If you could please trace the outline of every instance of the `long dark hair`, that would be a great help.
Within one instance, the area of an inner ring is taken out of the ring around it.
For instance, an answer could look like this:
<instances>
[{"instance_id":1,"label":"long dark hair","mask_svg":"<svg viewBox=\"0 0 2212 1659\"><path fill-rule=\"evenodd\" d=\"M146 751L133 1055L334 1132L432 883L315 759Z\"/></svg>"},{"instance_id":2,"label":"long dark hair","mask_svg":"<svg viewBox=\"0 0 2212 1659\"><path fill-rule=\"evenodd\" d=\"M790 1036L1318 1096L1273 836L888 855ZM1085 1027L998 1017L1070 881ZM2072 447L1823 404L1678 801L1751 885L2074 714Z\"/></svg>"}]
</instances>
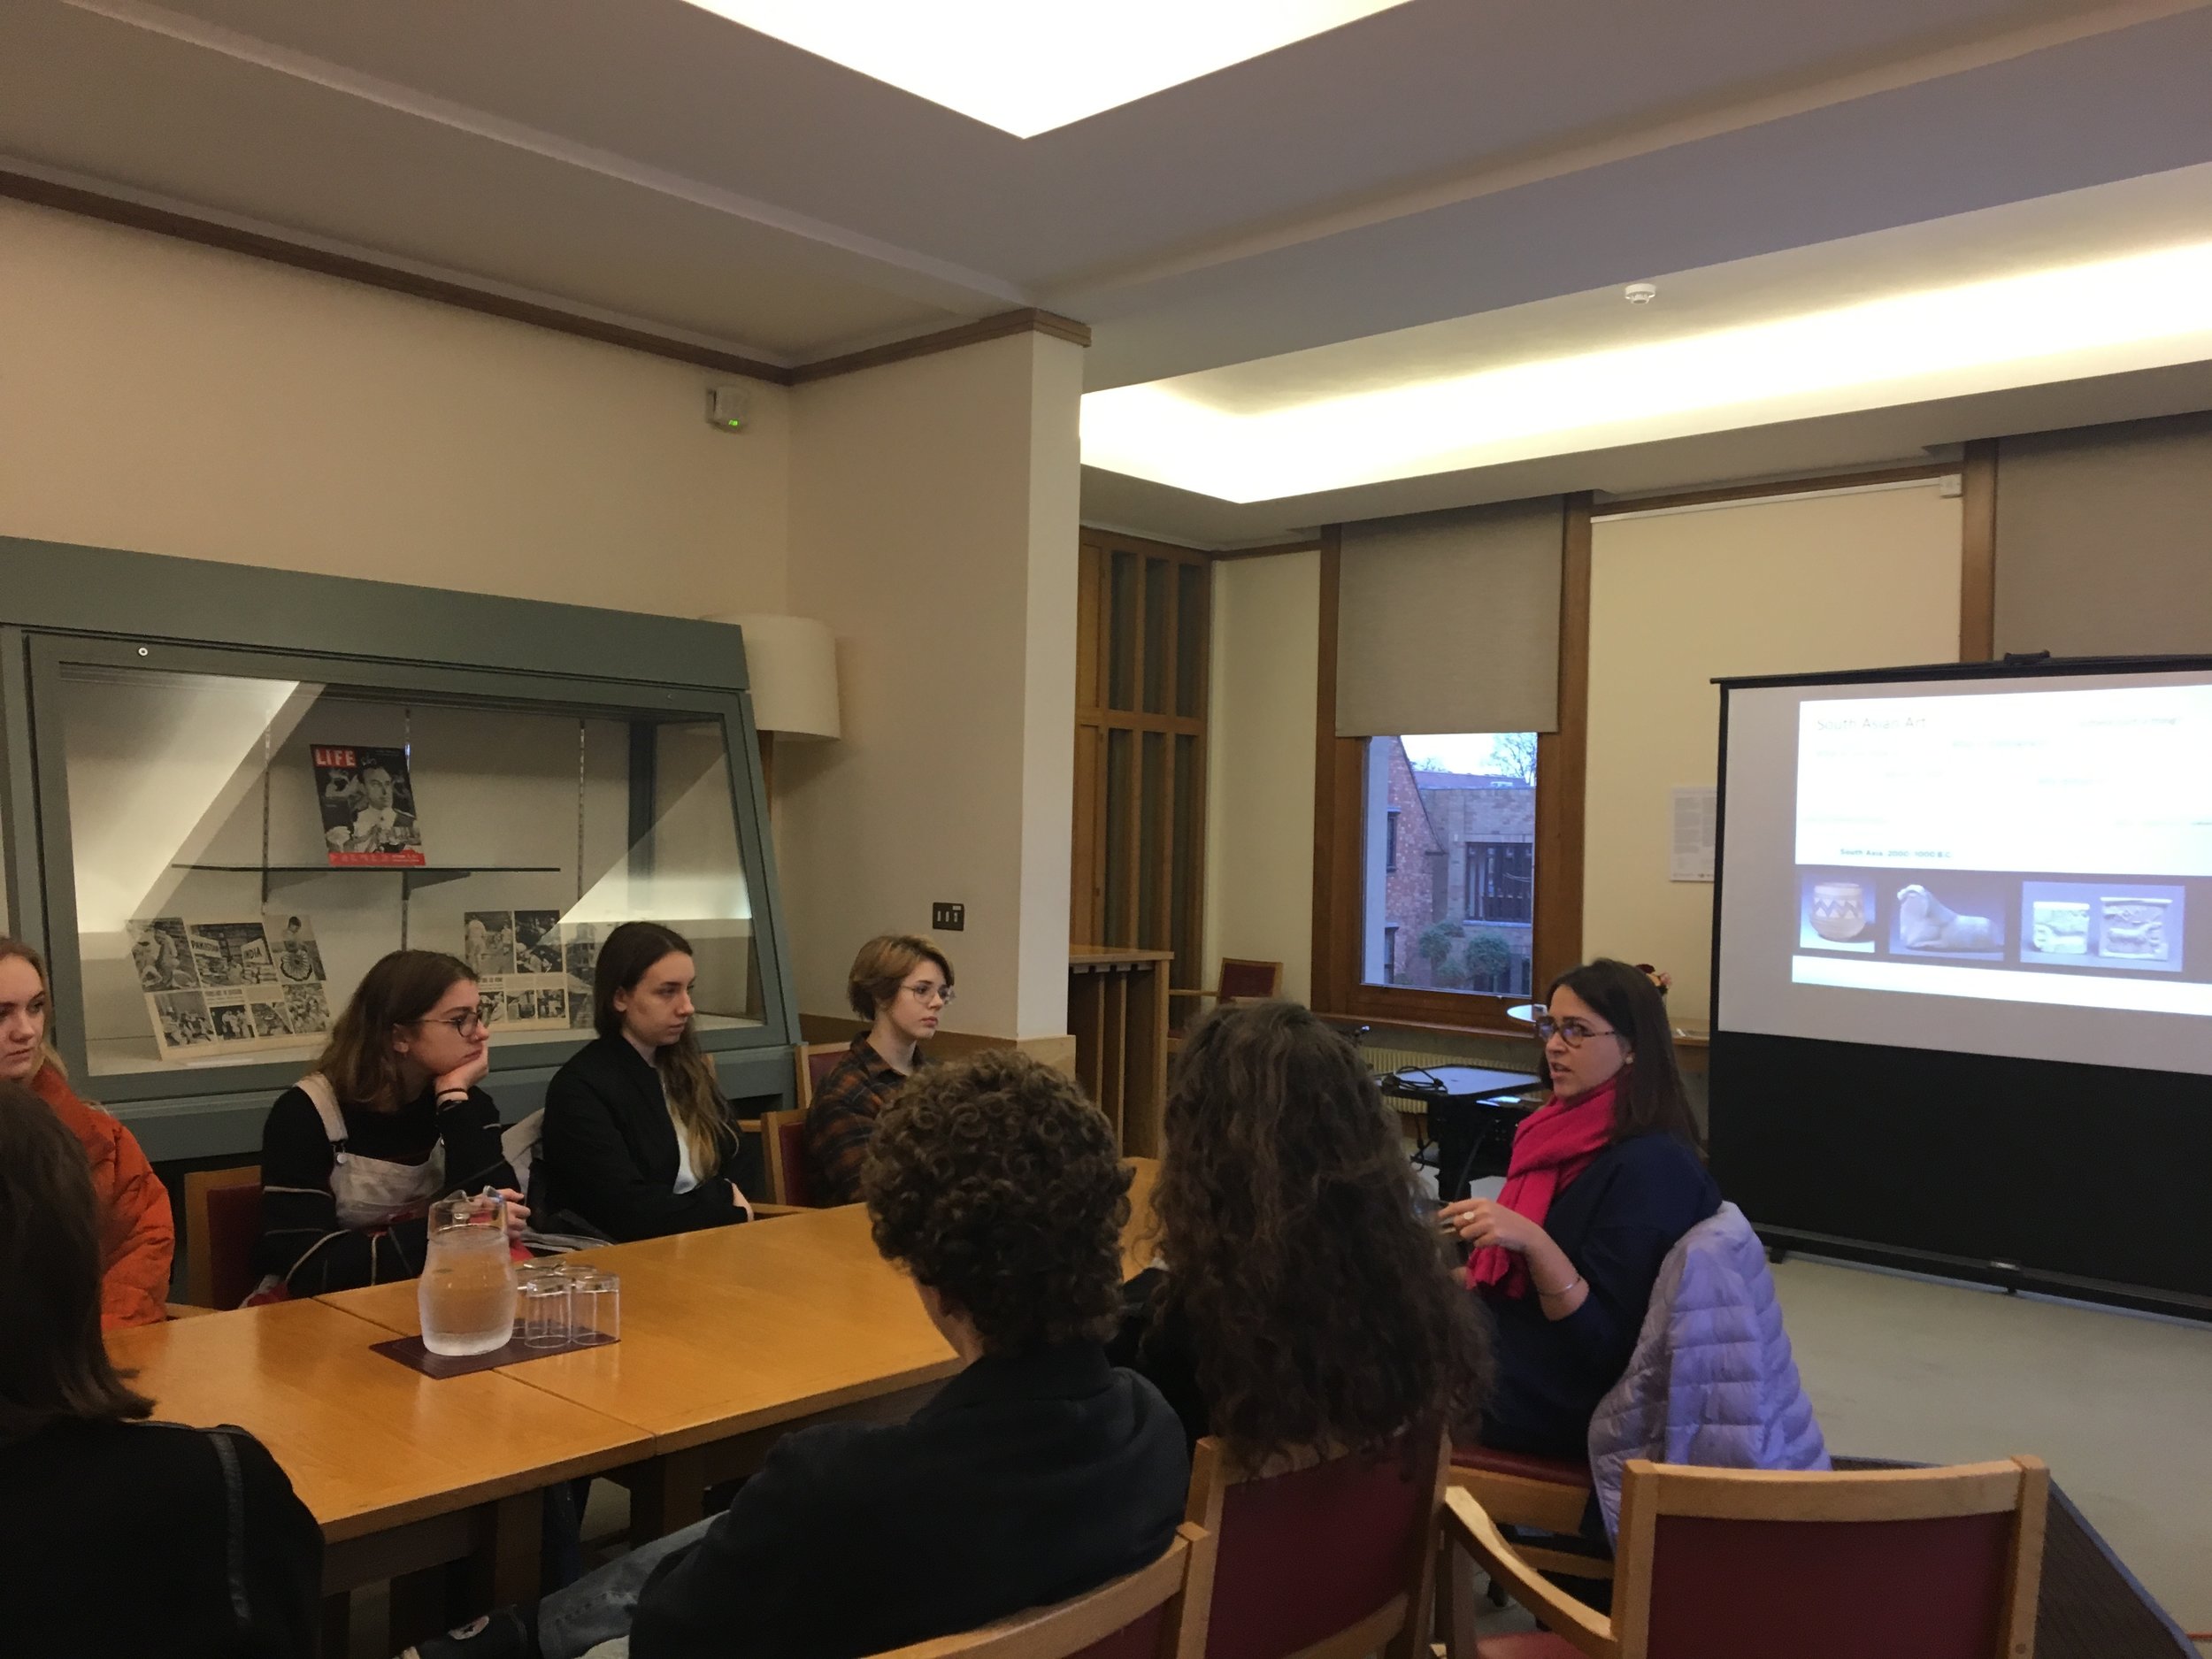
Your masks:
<instances>
[{"instance_id":1,"label":"long dark hair","mask_svg":"<svg viewBox=\"0 0 2212 1659\"><path fill-rule=\"evenodd\" d=\"M421 1021L457 983L476 981L474 972L457 957L440 952L407 949L388 954L369 968L334 1024L326 1046L312 1069L328 1078L341 1102L385 1112L405 1105L399 1060L390 1043L393 1030Z\"/></svg>"},{"instance_id":2,"label":"long dark hair","mask_svg":"<svg viewBox=\"0 0 2212 1659\"><path fill-rule=\"evenodd\" d=\"M1377 1450L1402 1434L1472 1422L1487 1372L1486 1340L1435 1229L1417 1215L1415 1183L1398 1126L1354 1048L1303 1007L1273 1000L1219 1008L1189 1033L1165 1110L1165 1148L1154 1198L1167 1264L1162 1322L1178 1319L1190 1333L1211 1428L1248 1465L1289 1449Z\"/></svg>"},{"instance_id":3,"label":"long dark hair","mask_svg":"<svg viewBox=\"0 0 2212 1659\"><path fill-rule=\"evenodd\" d=\"M681 1037L657 1050L654 1062L672 1113L692 1154L694 1166L703 1176L719 1165L736 1136L727 1102L719 1089L711 1063L699 1046L692 1025L687 1023ZM670 953L695 956L689 940L657 922L632 921L618 925L603 943L594 972L594 1026L601 1038L623 1038L624 1017L615 1004L616 994L634 992L652 966Z\"/></svg>"},{"instance_id":4,"label":"long dark hair","mask_svg":"<svg viewBox=\"0 0 2212 1659\"><path fill-rule=\"evenodd\" d=\"M1548 997L1563 986L1574 993L1622 1036L1629 1056L1621 1071L1614 1107L1614 1142L1652 1133L1671 1133L1702 1153L1702 1140L1686 1094L1664 1003L1657 987L1643 971L1617 959L1598 958L1558 975L1547 992Z\"/></svg>"},{"instance_id":5,"label":"long dark hair","mask_svg":"<svg viewBox=\"0 0 2212 1659\"><path fill-rule=\"evenodd\" d=\"M108 1359L101 1334L102 1256L98 1210L84 1148L44 1102L19 1084L0 1083L0 1443L11 1442L58 1421L113 1421L150 1416L153 1402L128 1389Z\"/></svg>"}]
</instances>

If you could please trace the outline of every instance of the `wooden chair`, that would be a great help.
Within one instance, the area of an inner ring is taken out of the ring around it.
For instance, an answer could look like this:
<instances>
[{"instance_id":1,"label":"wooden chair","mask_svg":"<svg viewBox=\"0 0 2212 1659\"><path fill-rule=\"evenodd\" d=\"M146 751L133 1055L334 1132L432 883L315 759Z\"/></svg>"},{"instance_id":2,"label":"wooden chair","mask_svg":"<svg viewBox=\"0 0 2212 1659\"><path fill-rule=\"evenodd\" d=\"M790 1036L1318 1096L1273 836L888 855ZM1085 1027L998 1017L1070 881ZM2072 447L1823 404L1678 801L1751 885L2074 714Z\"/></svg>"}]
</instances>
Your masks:
<instances>
[{"instance_id":1,"label":"wooden chair","mask_svg":"<svg viewBox=\"0 0 2212 1659\"><path fill-rule=\"evenodd\" d=\"M803 1043L795 1048L795 1097L796 1112L803 1114L810 1108L816 1090L834 1067L850 1050L850 1042Z\"/></svg>"},{"instance_id":2,"label":"wooden chair","mask_svg":"<svg viewBox=\"0 0 2212 1659\"><path fill-rule=\"evenodd\" d=\"M2049 1477L2039 1459L2020 1458L1946 1468L1804 1473L1724 1470L1632 1461L1626 1465L1611 1616L1609 1619L1547 1581L1523 1559L1468 1492L1448 1493L1444 1527L1455 1557L1449 1578L1453 1659L2032 1659ZM1546 1632L1477 1641L1469 1555L1545 1624Z\"/></svg>"},{"instance_id":3,"label":"wooden chair","mask_svg":"<svg viewBox=\"0 0 2212 1659\"><path fill-rule=\"evenodd\" d=\"M234 1309L253 1291L258 1277L253 1270L253 1255L260 1235L261 1182L258 1164L189 1172L184 1176L186 1225L186 1288L188 1302L200 1308L220 1310Z\"/></svg>"},{"instance_id":4,"label":"wooden chair","mask_svg":"<svg viewBox=\"0 0 2212 1659\"><path fill-rule=\"evenodd\" d=\"M1494 1450L1481 1446L1455 1446L1448 1476L1451 1487L1467 1492L1496 1525L1557 1535L1563 1543L1578 1538L1593 1494L1592 1476L1586 1461L1572 1462ZM1594 1580L1613 1578L1614 1562L1590 1545L1591 1553L1524 1540L1515 1546L1521 1559L1539 1571Z\"/></svg>"},{"instance_id":5,"label":"wooden chair","mask_svg":"<svg viewBox=\"0 0 2212 1659\"><path fill-rule=\"evenodd\" d=\"M1214 987L1170 989L1170 999L1210 999L1221 1005L1244 1001L1269 1000L1279 995L1284 966L1282 962L1222 957L1220 970Z\"/></svg>"},{"instance_id":6,"label":"wooden chair","mask_svg":"<svg viewBox=\"0 0 2212 1659\"><path fill-rule=\"evenodd\" d=\"M1023 1612L971 1632L916 1643L876 1655L876 1659L1202 1659L1215 1541L1199 1527L1185 1524L1162 1556L1141 1570L1083 1595L1050 1607Z\"/></svg>"},{"instance_id":7,"label":"wooden chair","mask_svg":"<svg viewBox=\"0 0 2212 1659\"><path fill-rule=\"evenodd\" d=\"M761 1121L770 1204L791 1208L814 1208L803 1133L804 1110L772 1110L763 1113Z\"/></svg>"},{"instance_id":8,"label":"wooden chair","mask_svg":"<svg viewBox=\"0 0 2212 1659\"><path fill-rule=\"evenodd\" d=\"M1209 1436L1195 1448L1187 1519L1215 1538L1217 1552L1204 1659L1354 1659L1381 1650L1387 1659L1425 1659L1432 1608L1436 1517L1443 1493L1446 1447L1440 1435L1408 1458L1395 1450L1380 1457L1301 1455L1253 1472L1238 1470L1219 1442Z\"/></svg>"}]
</instances>

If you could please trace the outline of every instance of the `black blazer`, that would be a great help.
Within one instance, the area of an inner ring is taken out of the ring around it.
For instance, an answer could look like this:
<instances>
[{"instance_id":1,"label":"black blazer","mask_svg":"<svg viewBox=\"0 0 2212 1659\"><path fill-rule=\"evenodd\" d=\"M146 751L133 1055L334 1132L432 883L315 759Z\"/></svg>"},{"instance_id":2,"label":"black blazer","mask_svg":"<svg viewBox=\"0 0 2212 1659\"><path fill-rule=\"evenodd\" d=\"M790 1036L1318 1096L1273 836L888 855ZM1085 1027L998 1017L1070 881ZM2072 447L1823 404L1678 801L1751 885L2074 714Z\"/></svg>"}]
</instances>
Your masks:
<instances>
[{"instance_id":1,"label":"black blazer","mask_svg":"<svg viewBox=\"0 0 2212 1659\"><path fill-rule=\"evenodd\" d=\"M1079 1594L1145 1564L1164 1550L1182 1517L1188 1464L1180 1425L1148 1382L1109 1365L1096 1344L1079 1343L1017 1357L983 1356L902 1425L822 1425L785 1435L698 1542L660 1563L641 1594L629 1638L631 1659L847 1659L973 1627L1010 1614Z\"/></svg>"},{"instance_id":2,"label":"black blazer","mask_svg":"<svg viewBox=\"0 0 2212 1659\"><path fill-rule=\"evenodd\" d=\"M5 1609L4 1647L11 1654L192 1656L196 1659L290 1659L313 1651L319 1628L323 1542L319 1527L266 1448L242 1428L200 1429L158 1423L63 1422L0 1447L0 1609Z\"/></svg>"},{"instance_id":3,"label":"black blazer","mask_svg":"<svg viewBox=\"0 0 2212 1659\"><path fill-rule=\"evenodd\" d=\"M545 1179L544 1201L555 1212L566 1211L614 1240L626 1241L710 1228L747 1219L725 1182L735 1180L740 1151L734 1123L719 1167L696 1171L700 1184L684 1194L673 1191L680 1164L677 1137L657 1072L623 1036L598 1038L571 1057L547 1086L540 1152Z\"/></svg>"}]
</instances>

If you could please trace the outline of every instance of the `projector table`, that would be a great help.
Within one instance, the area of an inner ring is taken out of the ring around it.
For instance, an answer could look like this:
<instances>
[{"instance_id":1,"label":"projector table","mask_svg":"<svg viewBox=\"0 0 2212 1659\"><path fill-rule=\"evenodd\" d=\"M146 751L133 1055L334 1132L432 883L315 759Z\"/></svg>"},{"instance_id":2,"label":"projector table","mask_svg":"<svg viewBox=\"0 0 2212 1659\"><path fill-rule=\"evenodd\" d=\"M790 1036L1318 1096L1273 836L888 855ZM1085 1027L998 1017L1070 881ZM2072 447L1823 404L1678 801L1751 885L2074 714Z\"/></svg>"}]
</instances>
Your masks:
<instances>
[{"instance_id":1,"label":"projector table","mask_svg":"<svg viewBox=\"0 0 2212 1659\"><path fill-rule=\"evenodd\" d=\"M1471 1174L1504 1171L1513 1130L1534 1107L1499 1099L1543 1087L1544 1079L1535 1074L1469 1065L1440 1065L1430 1067L1407 1067L1378 1078L1378 1086L1385 1095L1420 1102L1431 1120L1437 1151L1440 1202L1449 1202L1465 1195Z\"/></svg>"}]
</instances>

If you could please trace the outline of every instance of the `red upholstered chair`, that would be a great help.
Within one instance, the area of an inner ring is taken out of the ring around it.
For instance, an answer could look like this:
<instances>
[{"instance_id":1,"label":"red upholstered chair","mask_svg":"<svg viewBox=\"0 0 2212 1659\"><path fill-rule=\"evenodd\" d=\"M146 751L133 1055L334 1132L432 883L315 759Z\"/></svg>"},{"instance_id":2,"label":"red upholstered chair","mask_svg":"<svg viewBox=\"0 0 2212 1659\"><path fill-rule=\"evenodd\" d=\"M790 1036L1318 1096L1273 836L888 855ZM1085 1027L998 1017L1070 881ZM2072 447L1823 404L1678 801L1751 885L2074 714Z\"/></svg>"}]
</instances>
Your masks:
<instances>
[{"instance_id":1,"label":"red upholstered chair","mask_svg":"<svg viewBox=\"0 0 2212 1659\"><path fill-rule=\"evenodd\" d=\"M1302 1455L1252 1472L1236 1469L1220 1443L1209 1436L1195 1448L1187 1518L1215 1537L1217 1548L1205 1659L1354 1659L1381 1649L1388 1659L1426 1659L1432 1598L1435 1520L1442 1494L1445 1449L1441 1437L1417 1448L1410 1461L1395 1452L1381 1457Z\"/></svg>"},{"instance_id":2,"label":"red upholstered chair","mask_svg":"<svg viewBox=\"0 0 2212 1659\"><path fill-rule=\"evenodd\" d=\"M850 1042L827 1042L799 1045L795 1050L795 1096L796 1111L802 1114L810 1107L816 1091L833 1069L850 1050Z\"/></svg>"},{"instance_id":3,"label":"red upholstered chair","mask_svg":"<svg viewBox=\"0 0 2212 1659\"><path fill-rule=\"evenodd\" d=\"M2032 1659L2049 1479L2040 1460L2020 1458L1946 1468L1804 1473L1725 1470L1630 1462L1626 1467L1610 1619L1559 1590L1530 1567L1466 1491L1448 1494L1444 1531L1456 1558L1450 1578L1454 1659ZM1548 1627L1541 1632L1477 1641L1473 1633L1472 1581L1463 1549Z\"/></svg>"},{"instance_id":4,"label":"red upholstered chair","mask_svg":"<svg viewBox=\"0 0 2212 1659\"><path fill-rule=\"evenodd\" d=\"M1577 1537L1594 1490L1587 1462L1571 1462L1499 1451L1477 1445L1454 1447L1448 1480L1452 1487L1468 1492L1496 1525L1559 1535L1563 1541ZM1610 1579L1614 1575L1614 1563L1605 1555L1521 1541L1516 1547L1522 1560L1540 1571L1593 1579Z\"/></svg>"},{"instance_id":5,"label":"red upholstered chair","mask_svg":"<svg viewBox=\"0 0 2212 1659\"><path fill-rule=\"evenodd\" d=\"M261 1186L257 1164L188 1173L184 1178L186 1223L186 1290L189 1302L198 1307L221 1310L237 1308L258 1281L252 1262L261 1229Z\"/></svg>"},{"instance_id":6,"label":"red upholstered chair","mask_svg":"<svg viewBox=\"0 0 2212 1659\"><path fill-rule=\"evenodd\" d=\"M762 1114L761 1125L769 1190L768 1200L772 1205L796 1208L815 1208L811 1193L803 1131L805 1114L803 1110L771 1110Z\"/></svg>"}]
</instances>

